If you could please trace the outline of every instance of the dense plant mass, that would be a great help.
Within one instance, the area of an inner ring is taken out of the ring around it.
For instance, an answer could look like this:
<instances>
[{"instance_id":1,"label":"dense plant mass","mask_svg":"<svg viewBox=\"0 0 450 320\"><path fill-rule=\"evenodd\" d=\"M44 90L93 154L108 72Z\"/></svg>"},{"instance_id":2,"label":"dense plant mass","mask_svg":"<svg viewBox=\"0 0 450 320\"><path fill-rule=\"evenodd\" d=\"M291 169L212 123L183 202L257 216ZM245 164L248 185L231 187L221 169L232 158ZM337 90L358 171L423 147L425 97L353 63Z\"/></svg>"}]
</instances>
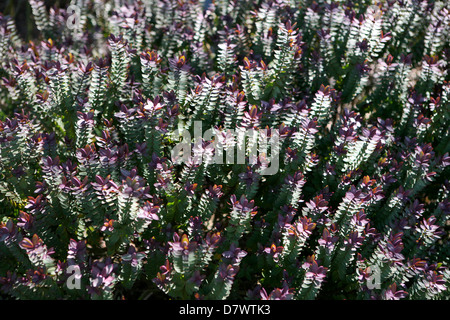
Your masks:
<instances>
[{"instance_id":1,"label":"dense plant mass","mask_svg":"<svg viewBox=\"0 0 450 320\"><path fill-rule=\"evenodd\" d=\"M449 148L450 86L448 74L450 17L448 1L416 0L300 0L214 0L144 0L138 1L72 0L70 8L46 7L42 0L28 0L40 38L27 42L20 37L13 19L0 15L0 284L1 298L40 299L432 299L450 298L449 213ZM249 136L245 162L234 159L231 150L237 146L232 134L251 130L266 129L266 137L280 139L256 159L249 158L250 148L264 149ZM201 120L202 130L213 129L215 136L198 139L178 135L181 131L192 133ZM280 164L274 174L263 174L270 153ZM231 157L221 163L210 161L219 152L219 141ZM193 158L184 150L174 151L181 141L192 148ZM186 161L177 161L182 153Z\"/></svg>"}]
</instances>

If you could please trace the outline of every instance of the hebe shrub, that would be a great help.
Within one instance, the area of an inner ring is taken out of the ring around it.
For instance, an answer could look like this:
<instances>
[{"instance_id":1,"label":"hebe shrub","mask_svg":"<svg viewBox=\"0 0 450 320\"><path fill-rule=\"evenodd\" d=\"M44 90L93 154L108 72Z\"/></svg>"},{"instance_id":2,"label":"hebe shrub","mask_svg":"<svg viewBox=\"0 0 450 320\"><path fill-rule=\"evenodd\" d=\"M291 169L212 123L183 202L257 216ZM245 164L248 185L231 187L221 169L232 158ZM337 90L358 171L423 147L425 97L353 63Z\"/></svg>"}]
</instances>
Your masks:
<instances>
[{"instance_id":1,"label":"hebe shrub","mask_svg":"<svg viewBox=\"0 0 450 320\"><path fill-rule=\"evenodd\" d=\"M0 287L2 298L37 299L343 299L449 299L449 144L450 88L448 71L450 18L448 2L427 0L377 1L302 0L206 1L145 0L139 1L72 0L70 8L46 7L41 0L28 0L40 38L27 42L19 36L13 19L0 15L0 118ZM262 175L263 159L214 163L210 161L173 161L172 152L180 140L175 130L193 132L197 120L203 129L216 128L215 140L186 141L197 154L211 157L217 139L233 144L226 130L268 129L268 137L279 132L279 146L270 150L280 158L276 174Z\"/></svg>"}]
</instances>

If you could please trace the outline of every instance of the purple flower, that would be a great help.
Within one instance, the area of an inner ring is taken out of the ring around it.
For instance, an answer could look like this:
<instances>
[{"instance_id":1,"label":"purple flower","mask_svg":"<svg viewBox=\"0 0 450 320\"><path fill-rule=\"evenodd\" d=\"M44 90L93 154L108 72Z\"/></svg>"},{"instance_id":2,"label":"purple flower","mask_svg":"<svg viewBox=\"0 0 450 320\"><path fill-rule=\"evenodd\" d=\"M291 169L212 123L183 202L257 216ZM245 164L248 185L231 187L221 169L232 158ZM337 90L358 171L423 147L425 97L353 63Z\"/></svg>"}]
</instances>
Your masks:
<instances>
[{"instance_id":1,"label":"purple flower","mask_svg":"<svg viewBox=\"0 0 450 320\"><path fill-rule=\"evenodd\" d=\"M363 209L362 208L359 212L352 216L351 220L351 224L358 228L358 229L363 228L363 230L365 226L369 221L366 217L366 215Z\"/></svg>"},{"instance_id":2,"label":"purple flower","mask_svg":"<svg viewBox=\"0 0 450 320\"><path fill-rule=\"evenodd\" d=\"M48 188L48 184L44 181L45 182L41 182L37 181L35 185L36 188L34 192L38 194L41 194L45 193ZM65 179L65 177L62 178Z\"/></svg>"},{"instance_id":3,"label":"purple flower","mask_svg":"<svg viewBox=\"0 0 450 320\"><path fill-rule=\"evenodd\" d=\"M155 278L152 279L152 280L156 285L160 287L164 287L166 285L170 282L167 275L163 273L159 272L158 272Z\"/></svg>"},{"instance_id":4,"label":"purple flower","mask_svg":"<svg viewBox=\"0 0 450 320\"><path fill-rule=\"evenodd\" d=\"M171 182L171 180L169 177L165 177L159 174L158 173L156 180L157 178L157 182L153 185L158 189L167 189Z\"/></svg>"},{"instance_id":5,"label":"purple flower","mask_svg":"<svg viewBox=\"0 0 450 320\"><path fill-rule=\"evenodd\" d=\"M270 255L274 260L276 263L279 259L279 255L283 252L283 247L281 246L277 246L274 244L271 245L271 246L264 249L264 252Z\"/></svg>"},{"instance_id":6,"label":"purple flower","mask_svg":"<svg viewBox=\"0 0 450 320\"><path fill-rule=\"evenodd\" d=\"M422 146L417 146L415 150L415 156L414 163L417 167L426 172L430 164L431 159L434 157L434 153L432 150L431 144L426 144Z\"/></svg>"},{"instance_id":7,"label":"purple flower","mask_svg":"<svg viewBox=\"0 0 450 320\"><path fill-rule=\"evenodd\" d=\"M71 239L70 240L68 248L68 252L67 259L70 260L75 259L79 261L83 261L85 260L87 251L86 250L86 240L82 240L78 241Z\"/></svg>"},{"instance_id":8,"label":"purple flower","mask_svg":"<svg viewBox=\"0 0 450 320\"><path fill-rule=\"evenodd\" d=\"M29 196L28 199L28 204L24 208L30 211L30 213L35 214L44 213L45 207L47 204L47 200L44 195L40 194L36 198Z\"/></svg>"},{"instance_id":9,"label":"purple flower","mask_svg":"<svg viewBox=\"0 0 450 320\"><path fill-rule=\"evenodd\" d=\"M221 233L219 232L214 233L208 232L205 237L202 245L207 248L207 250L211 252L221 243L222 239Z\"/></svg>"},{"instance_id":10,"label":"purple flower","mask_svg":"<svg viewBox=\"0 0 450 320\"><path fill-rule=\"evenodd\" d=\"M306 178L305 180L303 173L301 171L297 171L293 176L289 175L285 178L285 183L290 186L294 186L303 187L303 186L306 182Z\"/></svg>"},{"instance_id":11,"label":"purple flower","mask_svg":"<svg viewBox=\"0 0 450 320\"><path fill-rule=\"evenodd\" d=\"M287 285L285 285L282 289L278 288L273 289L270 294L267 294L266 290L262 287L260 291L261 300L291 300L293 297L292 289L289 289Z\"/></svg>"},{"instance_id":12,"label":"purple flower","mask_svg":"<svg viewBox=\"0 0 450 320\"><path fill-rule=\"evenodd\" d=\"M417 232L418 232L425 237L429 239L434 240L439 239L443 233L444 232L440 231L440 227L441 226L433 224L436 222L436 217L432 216L427 219L424 218L420 224L417 228Z\"/></svg>"},{"instance_id":13,"label":"purple flower","mask_svg":"<svg viewBox=\"0 0 450 320\"><path fill-rule=\"evenodd\" d=\"M444 156L439 156L438 159L439 167L446 168L448 166L450 166L450 157L448 152L443 155Z\"/></svg>"},{"instance_id":14,"label":"purple flower","mask_svg":"<svg viewBox=\"0 0 450 320\"><path fill-rule=\"evenodd\" d=\"M191 184L188 180L188 183L187 181L184 187L184 189L189 197L192 197L194 194L198 184L197 183Z\"/></svg>"},{"instance_id":15,"label":"purple flower","mask_svg":"<svg viewBox=\"0 0 450 320\"><path fill-rule=\"evenodd\" d=\"M189 72L191 68L186 62L186 56L183 54L176 58L169 59L170 66L175 69L175 68L178 69L182 70L186 72Z\"/></svg>"},{"instance_id":16,"label":"purple flower","mask_svg":"<svg viewBox=\"0 0 450 320\"><path fill-rule=\"evenodd\" d=\"M235 266L239 265L240 261L247 255L247 252L241 249L236 247L234 243L232 243L229 250L222 253L222 256L228 259L231 259L231 263L234 267Z\"/></svg>"},{"instance_id":17,"label":"purple flower","mask_svg":"<svg viewBox=\"0 0 450 320\"><path fill-rule=\"evenodd\" d=\"M345 199L348 201L354 201L358 203L359 202L363 199L365 198L365 194L360 190L357 190L355 186L352 185L346 193L345 195Z\"/></svg>"},{"instance_id":18,"label":"purple flower","mask_svg":"<svg viewBox=\"0 0 450 320\"><path fill-rule=\"evenodd\" d=\"M291 227L291 223L294 217L295 213L296 212L287 212L285 215L281 214L278 215L278 226L281 230L285 229L289 229Z\"/></svg>"},{"instance_id":19,"label":"purple flower","mask_svg":"<svg viewBox=\"0 0 450 320\"><path fill-rule=\"evenodd\" d=\"M109 131L110 130L103 130L100 137L97 137L97 142L101 148L108 148L113 146L113 140ZM107 123L106 126L108 126Z\"/></svg>"},{"instance_id":20,"label":"purple flower","mask_svg":"<svg viewBox=\"0 0 450 320\"><path fill-rule=\"evenodd\" d=\"M168 242L172 255L176 257L181 256L188 256L190 252L195 252L198 246L197 242L193 241L189 241L188 235L184 234L180 238L178 234L174 233L172 242Z\"/></svg>"},{"instance_id":21,"label":"purple flower","mask_svg":"<svg viewBox=\"0 0 450 320\"><path fill-rule=\"evenodd\" d=\"M253 171L250 166L247 166L246 171L242 173L239 174L239 178L246 183L246 186L249 187L258 181L260 175L256 172Z\"/></svg>"},{"instance_id":22,"label":"purple flower","mask_svg":"<svg viewBox=\"0 0 450 320\"><path fill-rule=\"evenodd\" d=\"M152 154L152 159L149 164L149 167L153 169L159 168L157 169L163 169L163 165L164 163L167 159L164 157L162 158L160 157L155 153Z\"/></svg>"},{"instance_id":23,"label":"purple flower","mask_svg":"<svg viewBox=\"0 0 450 320\"><path fill-rule=\"evenodd\" d=\"M139 265L140 261L144 259L146 256L147 255L143 252L137 252L135 247L134 246L130 246L127 253L123 255L122 256L122 261L132 264L130 265L135 268L136 267Z\"/></svg>"},{"instance_id":24,"label":"purple flower","mask_svg":"<svg viewBox=\"0 0 450 320\"><path fill-rule=\"evenodd\" d=\"M118 160L118 150L117 146L113 146L112 148L100 149L99 152L99 158L102 165L111 166L115 164Z\"/></svg>"},{"instance_id":25,"label":"purple flower","mask_svg":"<svg viewBox=\"0 0 450 320\"><path fill-rule=\"evenodd\" d=\"M42 239L40 239L35 233L32 238L33 239L25 238L19 243L19 246L27 251L27 253L31 253L35 252L37 253L41 251L44 245Z\"/></svg>"},{"instance_id":26,"label":"purple flower","mask_svg":"<svg viewBox=\"0 0 450 320\"><path fill-rule=\"evenodd\" d=\"M413 126L419 129L419 130L423 130L430 126L431 120L432 119L426 118L423 114L419 114L417 118L414 121Z\"/></svg>"},{"instance_id":27,"label":"purple flower","mask_svg":"<svg viewBox=\"0 0 450 320\"><path fill-rule=\"evenodd\" d=\"M163 107L160 102L161 102L161 100L159 96L156 96L154 100L147 99L144 105L143 104L143 109L147 115L148 116L152 116L158 111L162 109Z\"/></svg>"},{"instance_id":28,"label":"purple flower","mask_svg":"<svg viewBox=\"0 0 450 320\"><path fill-rule=\"evenodd\" d=\"M434 73L432 74L440 75L442 72L440 68L443 64L443 61L439 60L439 57L436 55L428 56L430 55L425 55L423 62L424 68L426 68L432 71Z\"/></svg>"},{"instance_id":29,"label":"purple flower","mask_svg":"<svg viewBox=\"0 0 450 320\"><path fill-rule=\"evenodd\" d=\"M121 168L121 172L123 176L122 184L119 189L125 197L134 197L139 198L146 197L150 197L148 194L150 188L145 185L145 180L137 175L137 170L133 169L130 171Z\"/></svg>"},{"instance_id":30,"label":"purple flower","mask_svg":"<svg viewBox=\"0 0 450 320\"><path fill-rule=\"evenodd\" d=\"M363 284L368 282L369 279L370 281L372 274L372 272L370 267L368 267L364 269L362 268L358 268L356 271L356 272L358 276L358 280L360 284ZM358 255L360 255L359 252Z\"/></svg>"},{"instance_id":31,"label":"purple flower","mask_svg":"<svg viewBox=\"0 0 450 320\"><path fill-rule=\"evenodd\" d=\"M398 232L400 233L392 234L384 246L381 242L379 245L379 247L384 254L386 258L395 263L400 263L403 259L404 261L404 257L401 253L404 247L403 244L402 240L403 232Z\"/></svg>"},{"instance_id":32,"label":"purple flower","mask_svg":"<svg viewBox=\"0 0 450 320\"><path fill-rule=\"evenodd\" d=\"M157 52L153 50L151 51L147 50L140 54L141 61L145 64L145 65L150 67L155 68L162 62L162 59L159 57Z\"/></svg>"},{"instance_id":33,"label":"purple flower","mask_svg":"<svg viewBox=\"0 0 450 320\"><path fill-rule=\"evenodd\" d=\"M235 194L230 197L232 208L233 206L233 210L242 213L250 213L252 217L253 216L257 213L257 208L254 204L254 200L248 201L245 196L243 194L239 200L237 200Z\"/></svg>"},{"instance_id":34,"label":"purple flower","mask_svg":"<svg viewBox=\"0 0 450 320\"><path fill-rule=\"evenodd\" d=\"M76 177L72 177L71 180L71 186L70 188L73 194L75 195L79 195L85 193L89 186L88 177L86 176L83 180L83 181L80 180Z\"/></svg>"},{"instance_id":35,"label":"purple flower","mask_svg":"<svg viewBox=\"0 0 450 320\"><path fill-rule=\"evenodd\" d=\"M126 122L134 120L136 114L137 108L129 108L124 104L120 104L120 111L114 114L115 117L119 119L119 121L124 122Z\"/></svg>"},{"instance_id":36,"label":"purple flower","mask_svg":"<svg viewBox=\"0 0 450 320\"><path fill-rule=\"evenodd\" d=\"M298 159L298 154L297 156L298 151L289 147L287 147L285 151L286 152L285 157L286 155L286 161L289 162L293 162L294 160Z\"/></svg>"},{"instance_id":37,"label":"purple flower","mask_svg":"<svg viewBox=\"0 0 450 320\"><path fill-rule=\"evenodd\" d=\"M383 295L386 300L399 300L404 298L409 294L405 291L401 290L397 290L397 286L396 283L394 283L388 287L384 292Z\"/></svg>"},{"instance_id":38,"label":"purple flower","mask_svg":"<svg viewBox=\"0 0 450 320\"><path fill-rule=\"evenodd\" d=\"M76 174L77 170L77 165L73 163L72 162L69 158L68 160L61 165L64 173L65 174L69 176L72 176Z\"/></svg>"},{"instance_id":39,"label":"purple flower","mask_svg":"<svg viewBox=\"0 0 450 320\"><path fill-rule=\"evenodd\" d=\"M214 199L218 199L223 196L222 187L222 185L212 185L214 186L210 186L209 188L205 190L205 194L208 195Z\"/></svg>"},{"instance_id":40,"label":"purple flower","mask_svg":"<svg viewBox=\"0 0 450 320\"><path fill-rule=\"evenodd\" d=\"M398 180L391 175L392 174L386 173L381 176L381 180L384 186L387 187L393 183L394 183Z\"/></svg>"},{"instance_id":41,"label":"purple flower","mask_svg":"<svg viewBox=\"0 0 450 320\"><path fill-rule=\"evenodd\" d=\"M42 267L40 267L35 270L33 270L31 269L26 272L25 276L22 281L29 283L36 284L40 283L40 282L45 280L47 277L46 270Z\"/></svg>"},{"instance_id":42,"label":"purple flower","mask_svg":"<svg viewBox=\"0 0 450 320\"><path fill-rule=\"evenodd\" d=\"M77 125L81 128L89 127L93 127L95 123L94 118L94 112L92 111L86 113L78 111L77 110L78 122L77 120Z\"/></svg>"},{"instance_id":43,"label":"purple flower","mask_svg":"<svg viewBox=\"0 0 450 320\"><path fill-rule=\"evenodd\" d=\"M426 274L423 283L426 289L430 291L430 293L435 294L437 294L443 291L447 290L446 284L446 280L445 280L443 275L438 273L436 270L429 270Z\"/></svg>"},{"instance_id":44,"label":"purple flower","mask_svg":"<svg viewBox=\"0 0 450 320\"><path fill-rule=\"evenodd\" d=\"M256 68L257 66L257 62L252 60L250 60L246 57L244 57L243 62L244 64L243 69L246 70L251 70Z\"/></svg>"},{"instance_id":45,"label":"purple flower","mask_svg":"<svg viewBox=\"0 0 450 320\"><path fill-rule=\"evenodd\" d=\"M31 260L46 261L51 260L50 255L52 255L54 252L52 248L48 249L46 245L45 245L40 237L35 233L31 239L25 238L19 243L19 247L26 251Z\"/></svg>"},{"instance_id":46,"label":"purple flower","mask_svg":"<svg viewBox=\"0 0 450 320\"><path fill-rule=\"evenodd\" d=\"M344 143L342 143L338 145L333 147L333 152L335 152L338 157L342 156L346 154L347 154L347 149L345 147Z\"/></svg>"},{"instance_id":47,"label":"purple flower","mask_svg":"<svg viewBox=\"0 0 450 320\"><path fill-rule=\"evenodd\" d=\"M243 120L244 124L243 125L247 128L257 128L260 121L262 116L262 112L258 112L258 109L256 105L252 105L252 106L249 111L245 111Z\"/></svg>"},{"instance_id":48,"label":"purple flower","mask_svg":"<svg viewBox=\"0 0 450 320\"><path fill-rule=\"evenodd\" d=\"M415 275L416 275L420 273L425 272L427 266L427 262L426 261L415 257L409 260L408 260L406 264L408 273Z\"/></svg>"},{"instance_id":49,"label":"purple flower","mask_svg":"<svg viewBox=\"0 0 450 320\"><path fill-rule=\"evenodd\" d=\"M209 163L212 161L215 150L212 141L206 141L202 139L201 139L197 141L197 142L193 144L192 151L194 156L192 160L195 164L200 164L203 158L203 161Z\"/></svg>"},{"instance_id":50,"label":"purple flower","mask_svg":"<svg viewBox=\"0 0 450 320\"><path fill-rule=\"evenodd\" d=\"M325 200L322 194L321 194L317 196L316 196L311 200L310 201L305 203L306 207L308 208L315 213L322 213L328 209L328 201Z\"/></svg>"},{"instance_id":51,"label":"purple flower","mask_svg":"<svg viewBox=\"0 0 450 320\"><path fill-rule=\"evenodd\" d=\"M159 206L155 206L152 202L148 201L147 200L143 207L139 210L138 217L139 218L149 221L155 220L159 220L158 211L159 213Z\"/></svg>"},{"instance_id":52,"label":"purple flower","mask_svg":"<svg viewBox=\"0 0 450 320\"><path fill-rule=\"evenodd\" d=\"M172 265L168 259L166 259L166 261L164 265L160 266L160 271L161 269L162 274L166 275L170 275L172 271Z\"/></svg>"},{"instance_id":53,"label":"purple flower","mask_svg":"<svg viewBox=\"0 0 450 320\"><path fill-rule=\"evenodd\" d=\"M355 232L351 232L348 236L344 241L345 246L354 250L360 247L364 239L364 237L361 237L357 231L353 231Z\"/></svg>"},{"instance_id":54,"label":"purple flower","mask_svg":"<svg viewBox=\"0 0 450 320\"><path fill-rule=\"evenodd\" d=\"M316 262L314 255L308 257L307 260L302 266L307 271L305 275L305 280L316 282L316 284L319 284L325 279L328 268L321 266L320 267L317 260Z\"/></svg>"},{"instance_id":55,"label":"purple flower","mask_svg":"<svg viewBox=\"0 0 450 320\"><path fill-rule=\"evenodd\" d=\"M413 203L407 208L406 207L406 212L410 215L411 215L417 219L419 219L423 214L425 210L425 208L424 204L419 203L419 199L415 199Z\"/></svg>"},{"instance_id":56,"label":"purple flower","mask_svg":"<svg viewBox=\"0 0 450 320\"><path fill-rule=\"evenodd\" d=\"M336 230L331 229L331 233L327 228L324 228L322 235L322 236L318 241L319 245L325 248L330 252L334 249L335 243L338 241L339 237L334 235L336 232Z\"/></svg>"},{"instance_id":57,"label":"purple flower","mask_svg":"<svg viewBox=\"0 0 450 320\"><path fill-rule=\"evenodd\" d=\"M362 63L357 63L355 66L355 68L358 72L360 76L362 76L369 72L371 69L368 64L368 61L366 60Z\"/></svg>"},{"instance_id":58,"label":"purple flower","mask_svg":"<svg viewBox=\"0 0 450 320\"><path fill-rule=\"evenodd\" d=\"M219 277L225 282L233 282L235 277L239 271L239 266L227 265L223 263L219 265Z\"/></svg>"},{"instance_id":59,"label":"purple flower","mask_svg":"<svg viewBox=\"0 0 450 320\"><path fill-rule=\"evenodd\" d=\"M395 195L396 197L406 203L409 199L409 195L411 194L412 190L404 190L402 186L400 186Z\"/></svg>"},{"instance_id":60,"label":"purple flower","mask_svg":"<svg viewBox=\"0 0 450 320\"><path fill-rule=\"evenodd\" d=\"M12 220L10 218L6 224L1 222L0 223L0 241L3 242L3 241L8 242L15 238L18 233L17 229Z\"/></svg>"},{"instance_id":61,"label":"purple flower","mask_svg":"<svg viewBox=\"0 0 450 320\"><path fill-rule=\"evenodd\" d=\"M356 42L356 46L363 52L366 52L368 49L369 45L367 39L364 39L361 41Z\"/></svg>"},{"instance_id":62,"label":"purple flower","mask_svg":"<svg viewBox=\"0 0 450 320\"><path fill-rule=\"evenodd\" d=\"M201 218L197 216L190 216L189 220L188 221L188 225L187 230L188 228L188 233L195 238L196 241L201 239L200 234L202 233L202 229L203 225Z\"/></svg>"},{"instance_id":63,"label":"purple flower","mask_svg":"<svg viewBox=\"0 0 450 320\"><path fill-rule=\"evenodd\" d=\"M316 223L313 223L311 218L305 217L300 217L298 221L295 221L289 230L289 235L298 238L305 238L305 239L309 237L316 226Z\"/></svg>"},{"instance_id":64,"label":"purple flower","mask_svg":"<svg viewBox=\"0 0 450 320\"><path fill-rule=\"evenodd\" d=\"M106 196L117 192L119 188L117 184L113 181L111 180L111 176L109 175L105 178L100 177L102 176L96 175L95 178L96 182L91 184L96 193L100 195Z\"/></svg>"},{"instance_id":65,"label":"purple flower","mask_svg":"<svg viewBox=\"0 0 450 320\"><path fill-rule=\"evenodd\" d=\"M255 286L255 288L247 290L247 294L246 297L250 300L254 300L261 299L261 290L262 288L260 284L259 284ZM267 296L267 293L266 294Z\"/></svg>"},{"instance_id":66,"label":"purple flower","mask_svg":"<svg viewBox=\"0 0 450 320\"><path fill-rule=\"evenodd\" d=\"M305 118L304 120L303 118L301 123L303 131L307 134L312 134L312 135L318 132L319 130L317 129L318 123L318 122L315 117L314 119Z\"/></svg>"},{"instance_id":67,"label":"purple flower","mask_svg":"<svg viewBox=\"0 0 450 320\"><path fill-rule=\"evenodd\" d=\"M355 130L353 126L343 126L339 128L339 134L341 139L343 139L339 141L347 142L354 141L357 139L357 135ZM342 143L341 146L342 149L344 147L344 143Z\"/></svg>"},{"instance_id":68,"label":"purple flower","mask_svg":"<svg viewBox=\"0 0 450 320\"><path fill-rule=\"evenodd\" d=\"M378 239L379 235L376 230L375 228L371 227L371 225L369 221L365 226L363 233L364 237L375 237L373 238L374 240Z\"/></svg>"},{"instance_id":69,"label":"purple flower","mask_svg":"<svg viewBox=\"0 0 450 320\"><path fill-rule=\"evenodd\" d=\"M100 231L105 232L103 231L109 230L107 231L112 232L114 229L114 224L115 220L111 219L105 218L104 222L100 229Z\"/></svg>"},{"instance_id":70,"label":"purple flower","mask_svg":"<svg viewBox=\"0 0 450 320\"><path fill-rule=\"evenodd\" d=\"M83 148L78 149L76 153L77 158L80 163L86 166L92 165L96 163L97 156L96 149L94 144L90 145L87 145Z\"/></svg>"},{"instance_id":71,"label":"purple flower","mask_svg":"<svg viewBox=\"0 0 450 320\"><path fill-rule=\"evenodd\" d=\"M112 285L115 279L114 272L115 265L113 263L111 258L107 257L104 261L95 260L93 264L91 271L91 277L90 281L91 285L87 287L90 294L101 294L102 289L104 289Z\"/></svg>"},{"instance_id":72,"label":"purple flower","mask_svg":"<svg viewBox=\"0 0 450 320\"><path fill-rule=\"evenodd\" d=\"M62 171L62 166L60 165L60 161L58 156L53 159L50 157L44 157L42 160L42 168L44 172L54 175L57 175L61 173Z\"/></svg>"}]
</instances>

